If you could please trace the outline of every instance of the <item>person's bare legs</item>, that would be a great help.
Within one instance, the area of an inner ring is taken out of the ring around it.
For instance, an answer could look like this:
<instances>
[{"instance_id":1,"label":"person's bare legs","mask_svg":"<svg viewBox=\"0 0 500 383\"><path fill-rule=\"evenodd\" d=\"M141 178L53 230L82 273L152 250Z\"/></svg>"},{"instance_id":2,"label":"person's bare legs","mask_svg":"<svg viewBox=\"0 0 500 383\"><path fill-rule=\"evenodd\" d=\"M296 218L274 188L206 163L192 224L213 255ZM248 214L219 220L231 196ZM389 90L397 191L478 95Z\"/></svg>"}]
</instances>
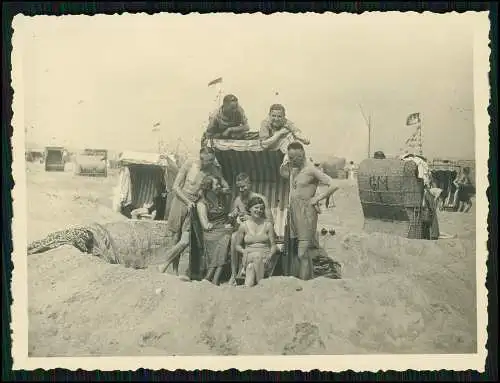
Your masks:
<instances>
[{"instance_id":1,"label":"person's bare legs","mask_svg":"<svg viewBox=\"0 0 500 383\"><path fill-rule=\"evenodd\" d=\"M247 265L246 269L245 280L244 285L247 287L252 287L256 284L255 281L256 280L255 271L253 263L251 263Z\"/></svg>"},{"instance_id":2,"label":"person's bare legs","mask_svg":"<svg viewBox=\"0 0 500 383\"><path fill-rule=\"evenodd\" d=\"M213 276L214 278L214 274L216 270L216 268L214 267L212 267L207 270L207 273L204 279L209 280L207 281L212 281Z\"/></svg>"},{"instance_id":3,"label":"person's bare legs","mask_svg":"<svg viewBox=\"0 0 500 383\"><path fill-rule=\"evenodd\" d=\"M458 212L462 212L463 210L463 206L464 208L463 202L459 201L461 202L458 202L458 206L457 210Z\"/></svg>"},{"instance_id":4,"label":"person's bare legs","mask_svg":"<svg viewBox=\"0 0 500 383\"><path fill-rule=\"evenodd\" d=\"M312 260L310 256L309 249L310 241L306 240L298 240L298 250L299 270L298 275L300 279L304 280L308 280L312 278Z\"/></svg>"},{"instance_id":5,"label":"person's bare legs","mask_svg":"<svg viewBox=\"0 0 500 383\"><path fill-rule=\"evenodd\" d=\"M452 203L453 208L457 208L458 202L458 198L459 188L457 187L453 197L453 205Z\"/></svg>"},{"instance_id":6,"label":"person's bare legs","mask_svg":"<svg viewBox=\"0 0 500 383\"><path fill-rule=\"evenodd\" d=\"M222 275L223 268L222 266L218 266L215 270L215 273L213 278L213 282L215 285L219 285L220 281L221 273Z\"/></svg>"},{"instance_id":7,"label":"person's bare legs","mask_svg":"<svg viewBox=\"0 0 500 383\"><path fill-rule=\"evenodd\" d=\"M174 263L173 266L177 276L178 274L178 269L180 257L184 250L188 247L189 243L190 232L183 232L181 238L178 243L169 250L166 255L166 263L159 266L159 271L163 273L165 272L170 264Z\"/></svg>"},{"instance_id":8,"label":"person's bare legs","mask_svg":"<svg viewBox=\"0 0 500 383\"><path fill-rule=\"evenodd\" d=\"M236 249L236 245L235 240L237 232L234 232L231 237L230 249L231 267L231 276L229 282L230 285L236 285L236 277L238 272L239 256L239 255Z\"/></svg>"},{"instance_id":9,"label":"person's bare legs","mask_svg":"<svg viewBox=\"0 0 500 383\"><path fill-rule=\"evenodd\" d=\"M470 201L469 200L466 204L466 206L464 212L464 213L468 213L472 206L472 202Z\"/></svg>"}]
</instances>

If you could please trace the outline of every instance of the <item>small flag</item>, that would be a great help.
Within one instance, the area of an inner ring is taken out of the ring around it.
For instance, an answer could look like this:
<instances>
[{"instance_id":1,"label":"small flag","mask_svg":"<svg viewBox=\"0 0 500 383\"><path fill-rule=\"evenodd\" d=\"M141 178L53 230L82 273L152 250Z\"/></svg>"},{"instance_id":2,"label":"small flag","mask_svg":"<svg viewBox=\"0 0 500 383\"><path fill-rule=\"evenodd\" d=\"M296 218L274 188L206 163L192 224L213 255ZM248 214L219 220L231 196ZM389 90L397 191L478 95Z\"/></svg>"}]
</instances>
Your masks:
<instances>
[{"instance_id":1,"label":"small flag","mask_svg":"<svg viewBox=\"0 0 500 383\"><path fill-rule=\"evenodd\" d=\"M411 113L407 118L407 120L406 125L408 126L418 124L421 122L420 115L420 113Z\"/></svg>"},{"instance_id":2,"label":"small flag","mask_svg":"<svg viewBox=\"0 0 500 383\"><path fill-rule=\"evenodd\" d=\"M209 82L208 85L209 87L216 84L221 83L222 83L223 80L222 77L218 77L220 78L217 78Z\"/></svg>"}]
</instances>

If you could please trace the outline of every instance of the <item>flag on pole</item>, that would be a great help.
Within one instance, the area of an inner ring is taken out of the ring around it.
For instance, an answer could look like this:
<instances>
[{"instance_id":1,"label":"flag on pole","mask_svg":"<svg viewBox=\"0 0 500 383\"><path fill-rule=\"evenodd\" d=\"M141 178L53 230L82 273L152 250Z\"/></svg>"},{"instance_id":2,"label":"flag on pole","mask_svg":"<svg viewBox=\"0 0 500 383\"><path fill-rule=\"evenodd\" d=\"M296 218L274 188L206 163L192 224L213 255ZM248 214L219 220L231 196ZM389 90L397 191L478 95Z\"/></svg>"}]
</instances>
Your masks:
<instances>
[{"instance_id":1,"label":"flag on pole","mask_svg":"<svg viewBox=\"0 0 500 383\"><path fill-rule=\"evenodd\" d=\"M409 143L417 141L418 138L417 133L419 132L415 132L406 140L405 144L409 144Z\"/></svg>"},{"instance_id":2,"label":"flag on pole","mask_svg":"<svg viewBox=\"0 0 500 383\"><path fill-rule=\"evenodd\" d=\"M418 124L421 122L420 115L420 113L411 113L407 118L406 125L409 126L413 125Z\"/></svg>"},{"instance_id":3,"label":"flag on pole","mask_svg":"<svg viewBox=\"0 0 500 383\"><path fill-rule=\"evenodd\" d=\"M219 83L222 83L223 79L222 77L219 77L209 82L208 85L209 87Z\"/></svg>"}]
</instances>

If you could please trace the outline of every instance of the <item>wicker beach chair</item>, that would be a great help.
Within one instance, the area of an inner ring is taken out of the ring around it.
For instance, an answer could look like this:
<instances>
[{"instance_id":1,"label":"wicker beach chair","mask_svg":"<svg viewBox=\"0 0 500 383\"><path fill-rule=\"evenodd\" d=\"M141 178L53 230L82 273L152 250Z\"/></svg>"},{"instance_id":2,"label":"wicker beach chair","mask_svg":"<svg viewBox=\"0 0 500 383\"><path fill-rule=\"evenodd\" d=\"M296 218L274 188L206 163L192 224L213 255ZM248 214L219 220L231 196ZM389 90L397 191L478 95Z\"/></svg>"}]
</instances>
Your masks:
<instances>
[{"instance_id":1,"label":"wicker beach chair","mask_svg":"<svg viewBox=\"0 0 500 383\"><path fill-rule=\"evenodd\" d=\"M280 250L279 256L275 257L275 262L270 268L270 275L283 274L283 266L287 264L285 244L285 228L287 211L289 187L288 181L280 176L279 168L286 154L281 150L264 150L258 139L248 140L231 140L213 139L210 143L216 153L216 159L220 166L224 177L232 189L231 201L237 197L237 190L235 185L237 175L242 172L246 173L251 177L253 190L265 196L271 206L275 222L275 231L277 235L277 243ZM196 279L201 278L203 273L200 262L202 241L201 237L195 233L200 231L194 227L191 233L190 260L190 268L191 278ZM195 213L193 219L193 225L198 225ZM229 277L229 265L223 276Z\"/></svg>"},{"instance_id":2,"label":"wicker beach chair","mask_svg":"<svg viewBox=\"0 0 500 383\"><path fill-rule=\"evenodd\" d=\"M395 159L366 159L360 163L358 174L358 189L364 216L364 231L369 232L382 232L413 239L424 239L428 238L429 225L433 218L429 209L424 206L424 188L423 181L417 177L418 171L417 166L414 162Z\"/></svg>"},{"instance_id":3,"label":"wicker beach chair","mask_svg":"<svg viewBox=\"0 0 500 383\"><path fill-rule=\"evenodd\" d=\"M76 156L74 169L75 175L86 176L94 176L107 177L107 157L108 152L104 149L85 149L83 152Z\"/></svg>"},{"instance_id":4,"label":"wicker beach chair","mask_svg":"<svg viewBox=\"0 0 500 383\"><path fill-rule=\"evenodd\" d=\"M177 174L178 168L174 159L170 156L156 153L138 152L127 151L122 153L119 159L121 166L128 168L128 175L122 175L130 177L130 191L132 199L132 205L136 208L143 206L144 203L151 202L158 192L156 189L158 184L163 183L166 187L168 194L165 212L157 212L158 217L162 217L166 220L168 216L172 196L170 192ZM120 193L119 185L114 193Z\"/></svg>"}]
</instances>

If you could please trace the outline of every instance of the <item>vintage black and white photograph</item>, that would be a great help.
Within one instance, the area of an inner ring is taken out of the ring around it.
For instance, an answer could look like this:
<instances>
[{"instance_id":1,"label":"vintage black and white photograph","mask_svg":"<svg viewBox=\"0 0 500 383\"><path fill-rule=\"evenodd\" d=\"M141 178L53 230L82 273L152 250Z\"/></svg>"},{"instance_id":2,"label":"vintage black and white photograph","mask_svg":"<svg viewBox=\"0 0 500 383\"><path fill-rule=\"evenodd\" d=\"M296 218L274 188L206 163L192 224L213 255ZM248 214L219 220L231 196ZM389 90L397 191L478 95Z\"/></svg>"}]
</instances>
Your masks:
<instances>
[{"instance_id":1,"label":"vintage black and white photograph","mask_svg":"<svg viewBox=\"0 0 500 383\"><path fill-rule=\"evenodd\" d=\"M144 14L16 17L13 24L12 83L14 94L13 178L13 346L14 368L76 368L109 370L146 368L312 370L484 369L487 319L486 287L488 184L489 21L487 13L375 13L361 14Z\"/></svg>"}]
</instances>

